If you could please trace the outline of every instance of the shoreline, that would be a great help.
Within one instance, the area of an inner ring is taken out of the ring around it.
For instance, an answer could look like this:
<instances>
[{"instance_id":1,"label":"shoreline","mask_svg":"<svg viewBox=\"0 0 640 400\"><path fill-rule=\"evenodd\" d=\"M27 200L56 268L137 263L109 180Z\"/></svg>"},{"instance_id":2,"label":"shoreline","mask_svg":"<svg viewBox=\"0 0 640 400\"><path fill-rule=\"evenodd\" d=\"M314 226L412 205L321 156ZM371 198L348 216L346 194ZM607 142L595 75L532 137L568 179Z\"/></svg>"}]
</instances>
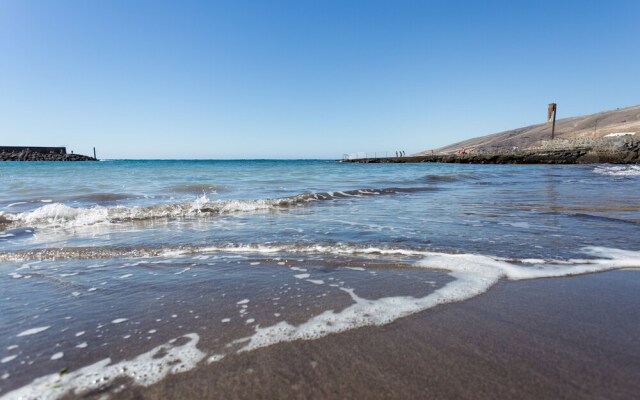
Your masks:
<instances>
[{"instance_id":1,"label":"shoreline","mask_svg":"<svg viewBox=\"0 0 640 400\"><path fill-rule=\"evenodd\" d=\"M527 281L502 281L486 293L464 302L445 304L380 327L365 327L315 340L284 343L253 351L229 356L213 364L202 363L192 371L169 376L151 387L129 387L117 395L122 399L191 398L399 398L422 397L445 398L543 398L632 398L640 389L637 377L640 372L640 326L634 322L640 319L640 311L636 306L640 300L640 274L636 271L618 270L609 272L562 278L538 279ZM103 392L89 398L99 398Z\"/></svg>"}]
</instances>

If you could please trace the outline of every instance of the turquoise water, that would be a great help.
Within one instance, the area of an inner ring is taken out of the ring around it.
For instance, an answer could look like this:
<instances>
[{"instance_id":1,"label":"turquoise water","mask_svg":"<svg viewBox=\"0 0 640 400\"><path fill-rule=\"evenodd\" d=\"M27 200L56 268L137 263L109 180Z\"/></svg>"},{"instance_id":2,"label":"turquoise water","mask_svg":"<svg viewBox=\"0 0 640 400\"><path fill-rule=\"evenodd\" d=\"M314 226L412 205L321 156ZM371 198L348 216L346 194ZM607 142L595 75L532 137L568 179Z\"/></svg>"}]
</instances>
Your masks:
<instances>
[{"instance_id":1,"label":"turquoise water","mask_svg":"<svg viewBox=\"0 0 640 400\"><path fill-rule=\"evenodd\" d=\"M496 281L572 275L640 265L640 168L633 166L559 165L351 164L328 161L288 161L108 161L93 163L0 163L0 286L2 293L0 323L0 394L38 398L46 384L81 392L112 383L123 365L147 365L150 371L173 360L143 356L161 346L175 352L188 369L199 367L224 356L292 340L308 340L364 326L385 324L444 302L462 301L490 289ZM136 384L151 384L165 375L151 373ZM69 380L54 375L62 367L75 371ZM183 335L187 344L170 344ZM87 376L103 376L97 384ZM109 357L110 364L93 365Z\"/></svg>"},{"instance_id":2,"label":"turquoise water","mask_svg":"<svg viewBox=\"0 0 640 400\"><path fill-rule=\"evenodd\" d=\"M632 250L639 244L634 235L640 220L638 197L640 177L633 169L626 175L591 166L483 166L440 164L345 164L328 161L108 161L96 163L0 163L0 178L4 189L0 195L0 210L13 227L28 226L36 228L32 236L0 241L1 249L25 249L56 246L176 246L190 244L237 244L275 242L298 243L325 243L342 242L489 254L518 257L571 256L582 246L601 244ZM325 195L327 200L295 197L309 194ZM385 194L359 194L359 190Z\"/></svg>"}]
</instances>

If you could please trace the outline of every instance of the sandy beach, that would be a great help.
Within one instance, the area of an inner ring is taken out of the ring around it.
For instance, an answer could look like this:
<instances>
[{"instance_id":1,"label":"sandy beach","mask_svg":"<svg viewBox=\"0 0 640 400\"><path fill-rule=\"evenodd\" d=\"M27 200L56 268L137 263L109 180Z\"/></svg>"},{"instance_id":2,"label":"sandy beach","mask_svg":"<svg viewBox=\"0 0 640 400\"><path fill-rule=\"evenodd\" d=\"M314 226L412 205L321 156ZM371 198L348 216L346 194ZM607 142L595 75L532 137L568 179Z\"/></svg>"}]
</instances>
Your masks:
<instances>
[{"instance_id":1,"label":"sandy beach","mask_svg":"<svg viewBox=\"0 0 640 400\"><path fill-rule=\"evenodd\" d=\"M635 397L640 391L640 323L640 272L627 270L565 278L542 279L519 282L501 282L486 293L468 301L440 306L382 327L368 327L311 341L287 343L229 357L215 364L201 366L190 372L170 376L161 382L148 388L133 387L119 394L119 398L134 399L189 398L472 398L554 398L561 399L590 398L627 399Z\"/></svg>"}]
</instances>

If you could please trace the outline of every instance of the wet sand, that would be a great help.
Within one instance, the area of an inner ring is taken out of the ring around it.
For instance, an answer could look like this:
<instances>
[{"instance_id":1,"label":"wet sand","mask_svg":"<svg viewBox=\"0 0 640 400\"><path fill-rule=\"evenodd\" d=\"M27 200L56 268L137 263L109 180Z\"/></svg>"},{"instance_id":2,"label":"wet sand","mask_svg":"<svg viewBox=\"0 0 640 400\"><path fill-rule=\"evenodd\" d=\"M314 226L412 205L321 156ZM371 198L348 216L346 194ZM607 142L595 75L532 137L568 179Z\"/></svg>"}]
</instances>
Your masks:
<instances>
[{"instance_id":1,"label":"wet sand","mask_svg":"<svg viewBox=\"0 0 640 400\"><path fill-rule=\"evenodd\" d=\"M152 386L128 388L116 396L123 399L282 398L622 398L635 398L640 390L640 272L627 270L565 278L541 279L516 282L501 282L486 293L468 301L440 306L381 327L367 327L314 340L280 344L250 352L230 355L221 361L208 365L204 361L196 370L171 376ZM94 393L94 399L105 393Z\"/></svg>"}]
</instances>

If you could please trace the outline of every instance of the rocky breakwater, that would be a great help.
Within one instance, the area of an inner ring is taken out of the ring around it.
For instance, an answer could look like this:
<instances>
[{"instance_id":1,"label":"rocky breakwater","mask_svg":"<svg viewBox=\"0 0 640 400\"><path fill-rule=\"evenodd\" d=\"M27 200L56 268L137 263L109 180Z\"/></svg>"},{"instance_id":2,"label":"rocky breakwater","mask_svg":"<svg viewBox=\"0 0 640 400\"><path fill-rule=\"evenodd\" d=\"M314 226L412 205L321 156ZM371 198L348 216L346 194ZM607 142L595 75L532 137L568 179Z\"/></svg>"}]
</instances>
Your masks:
<instances>
[{"instance_id":1,"label":"rocky breakwater","mask_svg":"<svg viewBox=\"0 0 640 400\"><path fill-rule=\"evenodd\" d=\"M546 150L542 149L529 149L506 152L490 152L476 153L472 152L452 154L435 154L394 158L374 158L351 160L344 160L344 162L375 163L400 163L431 162L454 163L489 164L582 164L599 163L632 164L640 163L640 141L628 141L616 148L596 147L582 147Z\"/></svg>"},{"instance_id":2,"label":"rocky breakwater","mask_svg":"<svg viewBox=\"0 0 640 400\"><path fill-rule=\"evenodd\" d=\"M96 159L92 157L78 154L69 154L49 153L31 152L27 151L13 152L0 151L0 161L96 161Z\"/></svg>"}]
</instances>

